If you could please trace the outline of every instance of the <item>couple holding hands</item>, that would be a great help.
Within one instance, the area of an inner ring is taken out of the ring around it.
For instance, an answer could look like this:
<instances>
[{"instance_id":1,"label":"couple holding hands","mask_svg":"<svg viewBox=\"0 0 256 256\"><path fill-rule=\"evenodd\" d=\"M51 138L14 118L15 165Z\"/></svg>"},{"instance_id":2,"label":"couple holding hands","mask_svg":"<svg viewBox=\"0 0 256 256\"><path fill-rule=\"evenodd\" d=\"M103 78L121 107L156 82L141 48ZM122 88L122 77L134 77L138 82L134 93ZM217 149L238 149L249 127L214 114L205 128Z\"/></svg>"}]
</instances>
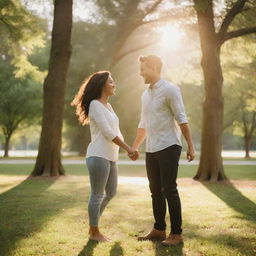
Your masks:
<instances>
[{"instance_id":1,"label":"couple holding hands","mask_svg":"<svg viewBox=\"0 0 256 256\"><path fill-rule=\"evenodd\" d=\"M98 226L99 220L106 206L116 193L117 185L117 161L120 147L126 150L131 160L137 160L139 156L138 149L146 137L146 168L152 200L153 213L155 221L153 229L147 234L138 238L138 240L161 240L163 245L174 245L182 242L182 225L181 204L176 182L181 148L181 131L188 145L187 154L188 161L192 161L196 157L190 129L188 124L181 93L179 87L161 78L162 61L157 55L150 55L140 57L140 73L148 87L142 95L141 119L137 130L137 134L132 147L125 142L119 128L119 120L112 107L108 102L109 97L115 95L115 84L109 71L103 71L97 72L90 76L81 86L72 103L76 108L76 114L82 125L90 123L91 141L87 149L86 162L89 172L91 191L88 207L89 223L89 239L104 242L111 241L101 233ZM165 220L166 210L166 200L168 205L171 227L171 233L166 236L166 224Z\"/></svg>"}]
</instances>

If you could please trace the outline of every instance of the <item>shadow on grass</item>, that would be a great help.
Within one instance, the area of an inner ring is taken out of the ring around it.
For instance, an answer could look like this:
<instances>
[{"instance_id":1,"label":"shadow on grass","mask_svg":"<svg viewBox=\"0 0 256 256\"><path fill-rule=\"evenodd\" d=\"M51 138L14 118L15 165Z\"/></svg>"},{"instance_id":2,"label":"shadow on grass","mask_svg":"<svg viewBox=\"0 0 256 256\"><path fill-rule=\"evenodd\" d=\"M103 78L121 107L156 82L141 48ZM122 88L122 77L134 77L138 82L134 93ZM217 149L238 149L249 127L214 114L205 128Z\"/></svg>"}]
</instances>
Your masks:
<instances>
[{"instance_id":1,"label":"shadow on grass","mask_svg":"<svg viewBox=\"0 0 256 256\"><path fill-rule=\"evenodd\" d=\"M123 256L124 254L123 248L121 246L119 242L115 242L115 243L112 247L110 251L110 255L108 256Z\"/></svg>"},{"instance_id":2,"label":"shadow on grass","mask_svg":"<svg viewBox=\"0 0 256 256\"><path fill-rule=\"evenodd\" d=\"M94 251L95 247L100 243L96 241L89 240L82 250L78 255L79 256L94 256ZM121 246L119 242L115 242L115 243L112 247L110 251L110 252L109 256L122 256L124 255L123 248Z\"/></svg>"},{"instance_id":3,"label":"shadow on grass","mask_svg":"<svg viewBox=\"0 0 256 256\"><path fill-rule=\"evenodd\" d=\"M183 243L173 246L164 246L160 243L162 242L152 242L154 246L155 252L155 256L181 256L185 254L183 254L183 250L184 244Z\"/></svg>"},{"instance_id":4,"label":"shadow on grass","mask_svg":"<svg viewBox=\"0 0 256 256\"><path fill-rule=\"evenodd\" d=\"M1 255L8 255L15 249L17 242L25 238L29 237L33 234L40 231L44 224L57 214L64 208L70 208L72 205L66 196L47 191L48 188L54 184L57 178L28 178L13 188L1 194L0 195L0 249Z\"/></svg>"},{"instance_id":5,"label":"shadow on grass","mask_svg":"<svg viewBox=\"0 0 256 256\"><path fill-rule=\"evenodd\" d=\"M79 256L93 256L93 253L94 249L99 243L98 241L88 240L87 244L86 244L82 250L78 255Z\"/></svg>"},{"instance_id":6,"label":"shadow on grass","mask_svg":"<svg viewBox=\"0 0 256 256\"><path fill-rule=\"evenodd\" d=\"M234 255L253 256L255 256L255 242L254 238L244 237L243 234L239 233L230 233L230 232L215 234L216 235L211 234L211 232L202 229L199 225L195 225L190 223L186 223L186 227L190 231L186 233L185 238L185 244L186 242L186 238L195 239L199 245L210 247L206 243L210 243L214 245L218 245L219 249L225 247L234 251Z\"/></svg>"},{"instance_id":7,"label":"shadow on grass","mask_svg":"<svg viewBox=\"0 0 256 256\"><path fill-rule=\"evenodd\" d=\"M207 189L213 193L223 201L230 207L236 211L242 214L245 219L255 223L256 221L256 204L252 201L243 195L231 182L227 181L222 183L215 184L207 182L202 182L202 183Z\"/></svg>"}]
</instances>

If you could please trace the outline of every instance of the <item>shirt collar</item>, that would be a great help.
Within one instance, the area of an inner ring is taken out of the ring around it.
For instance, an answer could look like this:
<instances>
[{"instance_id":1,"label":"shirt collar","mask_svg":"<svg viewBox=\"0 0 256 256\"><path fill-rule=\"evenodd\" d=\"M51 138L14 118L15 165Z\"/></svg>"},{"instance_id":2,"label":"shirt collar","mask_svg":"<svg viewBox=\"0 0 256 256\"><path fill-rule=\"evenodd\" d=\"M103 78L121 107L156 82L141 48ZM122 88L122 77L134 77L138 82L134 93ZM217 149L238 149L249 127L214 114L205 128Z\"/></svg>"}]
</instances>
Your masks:
<instances>
[{"instance_id":1,"label":"shirt collar","mask_svg":"<svg viewBox=\"0 0 256 256\"><path fill-rule=\"evenodd\" d=\"M161 78L154 84L153 85L151 88L150 86L147 88L152 89L159 88L161 85L163 81Z\"/></svg>"}]
</instances>

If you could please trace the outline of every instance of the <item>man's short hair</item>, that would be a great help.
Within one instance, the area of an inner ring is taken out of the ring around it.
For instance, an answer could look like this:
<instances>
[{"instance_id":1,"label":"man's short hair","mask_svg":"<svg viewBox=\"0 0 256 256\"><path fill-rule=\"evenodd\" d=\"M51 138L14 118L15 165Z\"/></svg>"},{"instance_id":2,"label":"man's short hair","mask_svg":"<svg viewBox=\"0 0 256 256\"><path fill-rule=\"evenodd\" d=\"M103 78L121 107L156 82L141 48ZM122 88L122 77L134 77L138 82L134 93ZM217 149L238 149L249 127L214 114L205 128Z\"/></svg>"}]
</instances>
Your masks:
<instances>
[{"instance_id":1,"label":"man's short hair","mask_svg":"<svg viewBox=\"0 0 256 256\"><path fill-rule=\"evenodd\" d=\"M158 72L159 71L160 74L162 67L162 61L160 57L156 55L150 55L146 56L141 56L140 55L139 60L141 63L145 63L148 67L155 68L156 68Z\"/></svg>"}]
</instances>

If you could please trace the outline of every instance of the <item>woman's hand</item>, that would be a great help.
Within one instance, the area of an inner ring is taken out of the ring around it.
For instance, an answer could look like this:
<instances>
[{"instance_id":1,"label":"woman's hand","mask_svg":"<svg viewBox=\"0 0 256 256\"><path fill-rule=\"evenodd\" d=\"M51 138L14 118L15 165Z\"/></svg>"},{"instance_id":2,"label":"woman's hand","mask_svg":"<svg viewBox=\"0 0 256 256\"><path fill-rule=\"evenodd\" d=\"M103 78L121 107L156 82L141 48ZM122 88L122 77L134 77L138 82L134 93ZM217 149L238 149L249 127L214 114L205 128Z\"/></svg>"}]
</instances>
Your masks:
<instances>
[{"instance_id":1,"label":"woman's hand","mask_svg":"<svg viewBox=\"0 0 256 256\"><path fill-rule=\"evenodd\" d=\"M128 155L130 159L134 161L138 159L139 157L139 153L137 149L131 148L127 151L128 153Z\"/></svg>"},{"instance_id":2,"label":"woman's hand","mask_svg":"<svg viewBox=\"0 0 256 256\"><path fill-rule=\"evenodd\" d=\"M117 136L112 140L112 141L119 146L126 150L130 159L134 161L138 159L139 155L138 149L131 147L122 140L122 139Z\"/></svg>"}]
</instances>

